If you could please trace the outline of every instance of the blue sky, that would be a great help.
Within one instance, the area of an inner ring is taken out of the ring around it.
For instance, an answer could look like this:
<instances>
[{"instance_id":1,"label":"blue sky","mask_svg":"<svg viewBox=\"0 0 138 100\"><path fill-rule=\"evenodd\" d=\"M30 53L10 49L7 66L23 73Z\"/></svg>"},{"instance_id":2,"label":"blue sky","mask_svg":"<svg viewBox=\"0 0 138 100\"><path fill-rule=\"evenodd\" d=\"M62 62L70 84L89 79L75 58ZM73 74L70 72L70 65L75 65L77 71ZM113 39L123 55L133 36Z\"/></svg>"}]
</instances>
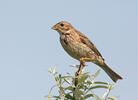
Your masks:
<instances>
[{"instance_id":1,"label":"blue sky","mask_svg":"<svg viewBox=\"0 0 138 100\"><path fill-rule=\"evenodd\" d=\"M0 82L0 100L47 100L43 97L48 93L50 89L55 83L53 76L48 73L48 69L55 66L57 71L65 75L66 72L70 72L74 73L76 70L68 66L74 64L79 64L79 62L67 55L67 54L62 48L59 42L59 36L57 32L50 29L55 24L60 21L67 21L71 23L77 29L85 34L94 43L105 59L106 62L117 72L124 78L122 81L118 81L115 88L111 93L111 96L120 95L121 97L117 100L134 100L138 97L137 93L138 85L137 87L138 81L137 75L138 71L137 69L138 63L137 59L138 57L138 44L138 0L68 0L26 0L1 0L0 3ZM87 63L86 71L89 71L93 74L100 68L95 65L91 63ZM102 71L96 80L108 81L107 82L113 83L109 77Z\"/></svg>"}]
</instances>

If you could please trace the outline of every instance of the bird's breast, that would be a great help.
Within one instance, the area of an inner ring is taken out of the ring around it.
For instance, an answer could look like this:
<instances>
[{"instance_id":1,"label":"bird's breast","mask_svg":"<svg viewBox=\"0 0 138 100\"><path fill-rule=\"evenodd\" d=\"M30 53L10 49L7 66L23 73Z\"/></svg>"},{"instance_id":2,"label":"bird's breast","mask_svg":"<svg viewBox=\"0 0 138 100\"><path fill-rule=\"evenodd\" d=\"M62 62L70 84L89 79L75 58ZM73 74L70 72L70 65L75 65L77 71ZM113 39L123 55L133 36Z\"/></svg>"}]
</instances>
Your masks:
<instances>
[{"instance_id":1,"label":"bird's breast","mask_svg":"<svg viewBox=\"0 0 138 100\"><path fill-rule=\"evenodd\" d=\"M81 58L79 57L90 57L91 55L90 56L91 49L89 48L84 44L83 44L77 40L73 37L72 37L69 35L62 35L64 36L60 36L60 41L62 46L67 53L74 58L78 60Z\"/></svg>"}]
</instances>

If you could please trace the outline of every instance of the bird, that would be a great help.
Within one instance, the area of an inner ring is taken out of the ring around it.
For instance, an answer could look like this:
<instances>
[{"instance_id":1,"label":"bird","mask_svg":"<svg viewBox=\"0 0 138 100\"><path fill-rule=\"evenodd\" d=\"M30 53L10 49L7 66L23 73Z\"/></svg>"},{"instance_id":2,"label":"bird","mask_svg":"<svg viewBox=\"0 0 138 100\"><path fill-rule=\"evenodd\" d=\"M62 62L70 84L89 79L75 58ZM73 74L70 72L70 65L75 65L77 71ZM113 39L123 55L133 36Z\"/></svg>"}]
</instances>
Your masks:
<instances>
[{"instance_id":1,"label":"bird","mask_svg":"<svg viewBox=\"0 0 138 100\"><path fill-rule=\"evenodd\" d=\"M60 38L60 42L65 51L72 57L77 60L80 61L80 65L81 63L84 67L86 65L85 62L92 62L104 70L111 79L115 82L117 82L118 79L123 79L122 77L113 70L106 64L104 59L101 54L96 47L84 34L80 32L72 26L69 22L64 21L60 21L62 22L59 22L52 27L52 29L57 31L59 34Z\"/></svg>"}]
</instances>

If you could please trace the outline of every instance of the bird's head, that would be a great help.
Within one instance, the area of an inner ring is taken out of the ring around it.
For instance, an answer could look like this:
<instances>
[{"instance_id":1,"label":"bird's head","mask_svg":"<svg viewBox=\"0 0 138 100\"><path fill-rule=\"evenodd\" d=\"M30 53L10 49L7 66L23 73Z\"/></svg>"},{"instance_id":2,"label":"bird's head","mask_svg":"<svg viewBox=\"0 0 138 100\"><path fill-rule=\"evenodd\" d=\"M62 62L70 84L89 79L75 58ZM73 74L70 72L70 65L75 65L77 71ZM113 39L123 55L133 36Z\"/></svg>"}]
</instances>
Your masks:
<instances>
[{"instance_id":1,"label":"bird's head","mask_svg":"<svg viewBox=\"0 0 138 100\"><path fill-rule=\"evenodd\" d=\"M58 23L52 27L52 29L58 31L60 33L65 33L63 34L69 33L69 31L73 29L72 25L70 23L63 21L62 21Z\"/></svg>"}]
</instances>

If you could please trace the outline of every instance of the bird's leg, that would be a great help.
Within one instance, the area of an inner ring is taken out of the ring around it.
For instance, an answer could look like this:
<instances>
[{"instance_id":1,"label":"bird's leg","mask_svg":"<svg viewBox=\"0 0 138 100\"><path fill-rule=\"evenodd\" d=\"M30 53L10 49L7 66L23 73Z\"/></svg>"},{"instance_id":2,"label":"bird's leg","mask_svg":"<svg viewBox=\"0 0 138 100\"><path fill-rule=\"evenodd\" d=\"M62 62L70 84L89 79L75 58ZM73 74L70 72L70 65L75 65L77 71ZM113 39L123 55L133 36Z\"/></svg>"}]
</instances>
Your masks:
<instances>
[{"instance_id":1,"label":"bird's leg","mask_svg":"<svg viewBox=\"0 0 138 100\"><path fill-rule=\"evenodd\" d=\"M92 58L86 57L82 57L81 59L80 57L80 62L81 60L84 61L92 61Z\"/></svg>"},{"instance_id":2,"label":"bird's leg","mask_svg":"<svg viewBox=\"0 0 138 100\"><path fill-rule=\"evenodd\" d=\"M75 74L75 76L78 76L80 71L82 70L84 66L80 63L79 69L78 70Z\"/></svg>"},{"instance_id":3,"label":"bird's leg","mask_svg":"<svg viewBox=\"0 0 138 100\"><path fill-rule=\"evenodd\" d=\"M80 60L80 65L78 70L75 75L78 76L80 71L86 66L85 61L91 61L93 59L91 58L85 57L81 57Z\"/></svg>"},{"instance_id":4,"label":"bird's leg","mask_svg":"<svg viewBox=\"0 0 138 100\"><path fill-rule=\"evenodd\" d=\"M80 71L82 70L85 65L85 63L81 57L80 60L80 65L78 70L75 74L75 76L78 76Z\"/></svg>"},{"instance_id":5,"label":"bird's leg","mask_svg":"<svg viewBox=\"0 0 138 100\"><path fill-rule=\"evenodd\" d=\"M80 65L78 70L75 74L75 78L74 81L75 79L74 84L75 85L74 92L78 83L78 79L79 73L83 68L85 66L85 62L82 60L80 60Z\"/></svg>"},{"instance_id":6,"label":"bird's leg","mask_svg":"<svg viewBox=\"0 0 138 100\"><path fill-rule=\"evenodd\" d=\"M86 57L82 57L78 60L80 60L80 65L78 70L75 74L75 78L74 85L75 85L74 92L78 83L78 80L79 72L86 66L85 61L91 61L93 59Z\"/></svg>"}]
</instances>

